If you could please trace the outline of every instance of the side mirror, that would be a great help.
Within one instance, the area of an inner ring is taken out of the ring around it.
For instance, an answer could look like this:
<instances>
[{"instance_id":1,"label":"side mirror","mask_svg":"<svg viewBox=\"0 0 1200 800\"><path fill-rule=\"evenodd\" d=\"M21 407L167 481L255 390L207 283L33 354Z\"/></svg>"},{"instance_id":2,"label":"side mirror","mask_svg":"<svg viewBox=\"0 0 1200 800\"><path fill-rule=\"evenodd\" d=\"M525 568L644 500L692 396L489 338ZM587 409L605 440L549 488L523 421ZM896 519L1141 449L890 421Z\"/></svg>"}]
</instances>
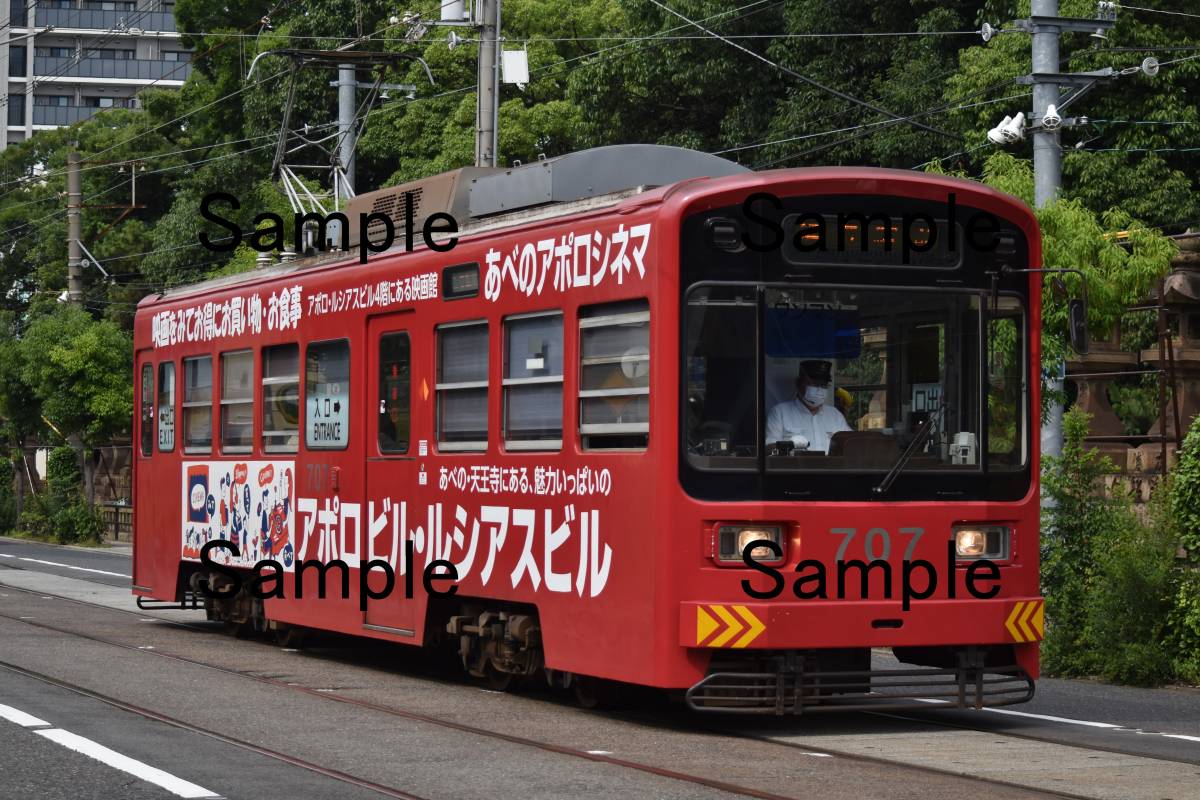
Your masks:
<instances>
[{"instance_id":1,"label":"side mirror","mask_svg":"<svg viewBox=\"0 0 1200 800\"><path fill-rule=\"evenodd\" d=\"M1090 341L1087 323L1087 309L1086 302L1080 298L1071 298L1068 302L1068 317L1069 337L1072 348L1078 355L1088 355L1090 347Z\"/></svg>"}]
</instances>

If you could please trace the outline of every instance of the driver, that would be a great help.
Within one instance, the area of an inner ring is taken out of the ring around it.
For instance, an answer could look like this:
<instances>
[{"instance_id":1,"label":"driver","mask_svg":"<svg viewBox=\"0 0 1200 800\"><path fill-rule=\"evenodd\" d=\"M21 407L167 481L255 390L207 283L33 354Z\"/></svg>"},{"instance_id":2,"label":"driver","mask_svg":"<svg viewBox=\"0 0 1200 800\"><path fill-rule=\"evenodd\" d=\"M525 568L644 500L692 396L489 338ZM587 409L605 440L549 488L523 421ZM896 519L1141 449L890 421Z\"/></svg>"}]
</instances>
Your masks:
<instances>
[{"instance_id":1,"label":"driver","mask_svg":"<svg viewBox=\"0 0 1200 800\"><path fill-rule=\"evenodd\" d=\"M807 450L828 453L833 433L851 430L842 413L834 406L826 403L832 368L831 362L824 360L806 360L801 363L796 383L797 393L795 398L776 405L770 412L767 419L766 436L768 445L781 441L794 441L794 437L803 437L807 442Z\"/></svg>"}]
</instances>

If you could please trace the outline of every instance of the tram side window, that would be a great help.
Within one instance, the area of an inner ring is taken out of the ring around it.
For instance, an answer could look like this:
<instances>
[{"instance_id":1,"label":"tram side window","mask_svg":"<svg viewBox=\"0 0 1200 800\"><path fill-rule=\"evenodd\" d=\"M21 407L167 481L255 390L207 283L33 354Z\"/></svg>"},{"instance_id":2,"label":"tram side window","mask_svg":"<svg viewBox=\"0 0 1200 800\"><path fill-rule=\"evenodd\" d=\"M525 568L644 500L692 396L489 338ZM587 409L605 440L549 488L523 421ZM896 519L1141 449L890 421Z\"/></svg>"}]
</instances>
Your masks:
<instances>
[{"instance_id":1,"label":"tram side window","mask_svg":"<svg viewBox=\"0 0 1200 800\"><path fill-rule=\"evenodd\" d=\"M253 352L248 350L221 354L221 446L223 451L231 453L242 453L251 452L253 448Z\"/></svg>"},{"instance_id":2,"label":"tram side window","mask_svg":"<svg viewBox=\"0 0 1200 800\"><path fill-rule=\"evenodd\" d=\"M307 347L305 372L306 388L306 446L311 449L345 449L348 445L350 433L350 344L345 340L312 343Z\"/></svg>"},{"instance_id":3,"label":"tram side window","mask_svg":"<svg viewBox=\"0 0 1200 800\"><path fill-rule=\"evenodd\" d=\"M175 449L175 362L164 362L159 365L159 380L157 422L157 432L158 448L160 452L169 452Z\"/></svg>"},{"instance_id":4,"label":"tram side window","mask_svg":"<svg viewBox=\"0 0 1200 800\"><path fill-rule=\"evenodd\" d=\"M649 306L646 299L581 308L579 322L580 352L579 428L584 449L640 449L647 447L649 426L649 376L650 362L649 339Z\"/></svg>"},{"instance_id":5,"label":"tram side window","mask_svg":"<svg viewBox=\"0 0 1200 800\"><path fill-rule=\"evenodd\" d=\"M184 384L183 405L183 441L184 451L188 453L210 452L212 443L212 359L210 355L183 359Z\"/></svg>"},{"instance_id":6,"label":"tram side window","mask_svg":"<svg viewBox=\"0 0 1200 800\"><path fill-rule=\"evenodd\" d=\"M563 319L560 311L512 318L505 321L504 408L506 446L510 449L560 449L562 444L563 341Z\"/></svg>"},{"instance_id":7,"label":"tram side window","mask_svg":"<svg viewBox=\"0 0 1200 800\"><path fill-rule=\"evenodd\" d=\"M144 364L142 368L141 391L141 432L140 439L142 456L152 456L152 445L154 438L154 414L153 410L154 394L154 369L152 364Z\"/></svg>"},{"instance_id":8,"label":"tram side window","mask_svg":"<svg viewBox=\"0 0 1200 800\"><path fill-rule=\"evenodd\" d=\"M389 333L381 336L379 344L379 391L378 446L381 453L390 454L408 453L411 421L410 402L410 343L407 333Z\"/></svg>"},{"instance_id":9,"label":"tram side window","mask_svg":"<svg viewBox=\"0 0 1200 800\"><path fill-rule=\"evenodd\" d=\"M282 453L297 453L299 440L299 348L297 344L285 344L262 348L263 413L262 445L265 452Z\"/></svg>"},{"instance_id":10,"label":"tram side window","mask_svg":"<svg viewBox=\"0 0 1200 800\"><path fill-rule=\"evenodd\" d=\"M488 387L488 327L486 321L442 326L437 329L438 355L436 387L437 393L437 434L439 449L444 450L470 451L486 449L488 436L487 409Z\"/></svg>"}]
</instances>

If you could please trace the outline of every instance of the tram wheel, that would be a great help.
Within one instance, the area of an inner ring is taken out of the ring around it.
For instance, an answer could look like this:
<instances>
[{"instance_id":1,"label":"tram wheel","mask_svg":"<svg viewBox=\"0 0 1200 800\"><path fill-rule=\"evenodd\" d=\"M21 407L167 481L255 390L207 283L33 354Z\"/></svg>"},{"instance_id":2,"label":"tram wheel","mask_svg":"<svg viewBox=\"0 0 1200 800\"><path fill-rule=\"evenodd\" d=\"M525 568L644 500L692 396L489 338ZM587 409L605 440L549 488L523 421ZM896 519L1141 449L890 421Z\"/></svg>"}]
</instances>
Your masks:
<instances>
[{"instance_id":1,"label":"tram wheel","mask_svg":"<svg viewBox=\"0 0 1200 800\"><path fill-rule=\"evenodd\" d=\"M283 648L296 649L302 648L306 637L306 630L297 626L284 625L274 630L274 639L277 645Z\"/></svg>"},{"instance_id":2,"label":"tram wheel","mask_svg":"<svg viewBox=\"0 0 1200 800\"><path fill-rule=\"evenodd\" d=\"M226 634L237 639L245 638L252 631L252 624L245 622L239 622L227 619L223 621L223 629Z\"/></svg>"},{"instance_id":3,"label":"tram wheel","mask_svg":"<svg viewBox=\"0 0 1200 800\"><path fill-rule=\"evenodd\" d=\"M512 673L508 673L498 670L489 662L485 669L484 683L489 690L501 692L507 692L515 688L517 676Z\"/></svg>"},{"instance_id":4,"label":"tram wheel","mask_svg":"<svg viewBox=\"0 0 1200 800\"><path fill-rule=\"evenodd\" d=\"M619 688L617 684L603 679L576 675L571 683L576 702L582 707L588 710L613 708L618 702Z\"/></svg>"}]
</instances>

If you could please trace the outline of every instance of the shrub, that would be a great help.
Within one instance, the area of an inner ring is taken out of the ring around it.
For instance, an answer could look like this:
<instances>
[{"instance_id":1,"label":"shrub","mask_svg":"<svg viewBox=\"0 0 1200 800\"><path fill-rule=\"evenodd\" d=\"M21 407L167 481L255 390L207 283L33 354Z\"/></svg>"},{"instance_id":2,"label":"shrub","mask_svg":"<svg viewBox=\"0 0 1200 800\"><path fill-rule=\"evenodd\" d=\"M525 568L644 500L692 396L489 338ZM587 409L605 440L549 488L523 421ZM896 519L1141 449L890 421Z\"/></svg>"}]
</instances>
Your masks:
<instances>
[{"instance_id":1,"label":"shrub","mask_svg":"<svg viewBox=\"0 0 1200 800\"><path fill-rule=\"evenodd\" d=\"M1178 583L1172 608L1169 615L1168 626L1176 656L1176 672L1181 679L1193 684L1200 684L1200 569L1194 568L1185 569Z\"/></svg>"},{"instance_id":2,"label":"shrub","mask_svg":"<svg viewBox=\"0 0 1200 800\"><path fill-rule=\"evenodd\" d=\"M1063 417L1064 445L1061 457L1047 458L1043 474L1043 487L1050 504L1044 513L1042 548L1042 582L1046 603L1046 635L1042 657L1046 672L1063 675L1092 674L1097 660L1086 638L1090 589L1098 568L1095 556L1094 539L1109 541L1116 536L1115 528L1121 528L1119 512L1122 498L1107 496L1103 491L1102 477L1116 470L1110 461L1084 446L1090 416L1077 407L1067 412Z\"/></svg>"},{"instance_id":3,"label":"shrub","mask_svg":"<svg viewBox=\"0 0 1200 800\"><path fill-rule=\"evenodd\" d=\"M77 501L60 509L54 516L55 537L60 543L97 542L101 540L105 527L103 519L90 507L85 502Z\"/></svg>"},{"instance_id":4,"label":"shrub","mask_svg":"<svg viewBox=\"0 0 1200 800\"><path fill-rule=\"evenodd\" d=\"M59 507L64 507L79 495L82 478L79 466L79 458L77 452L68 445L62 445L52 450L47 460L47 484L49 493L54 503Z\"/></svg>"},{"instance_id":5,"label":"shrub","mask_svg":"<svg viewBox=\"0 0 1200 800\"><path fill-rule=\"evenodd\" d=\"M1163 484L1156 493L1144 523L1133 513L1131 501L1118 509L1116 523L1101 536L1094 539L1096 574L1088 600L1085 637L1101 676L1115 682L1145 686L1161 684L1174 678L1174 654L1169 635L1169 618L1176 595L1175 560L1177 529L1171 518L1167 486Z\"/></svg>"},{"instance_id":6,"label":"shrub","mask_svg":"<svg viewBox=\"0 0 1200 800\"><path fill-rule=\"evenodd\" d=\"M1200 425L1194 420L1179 451L1179 462L1173 474L1171 498L1171 508L1179 530L1181 544L1196 558L1200 558Z\"/></svg>"},{"instance_id":7,"label":"shrub","mask_svg":"<svg viewBox=\"0 0 1200 800\"><path fill-rule=\"evenodd\" d=\"M33 538L44 539L51 539L55 533L55 518L46 499L40 495L32 495L27 497L24 508L17 522L17 531L22 534Z\"/></svg>"},{"instance_id":8,"label":"shrub","mask_svg":"<svg viewBox=\"0 0 1200 800\"><path fill-rule=\"evenodd\" d=\"M15 516L15 498L13 488L15 472L12 461L3 458L0 462L0 532L6 532L12 530L16 521Z\"/></svg>"}]
</instances>

